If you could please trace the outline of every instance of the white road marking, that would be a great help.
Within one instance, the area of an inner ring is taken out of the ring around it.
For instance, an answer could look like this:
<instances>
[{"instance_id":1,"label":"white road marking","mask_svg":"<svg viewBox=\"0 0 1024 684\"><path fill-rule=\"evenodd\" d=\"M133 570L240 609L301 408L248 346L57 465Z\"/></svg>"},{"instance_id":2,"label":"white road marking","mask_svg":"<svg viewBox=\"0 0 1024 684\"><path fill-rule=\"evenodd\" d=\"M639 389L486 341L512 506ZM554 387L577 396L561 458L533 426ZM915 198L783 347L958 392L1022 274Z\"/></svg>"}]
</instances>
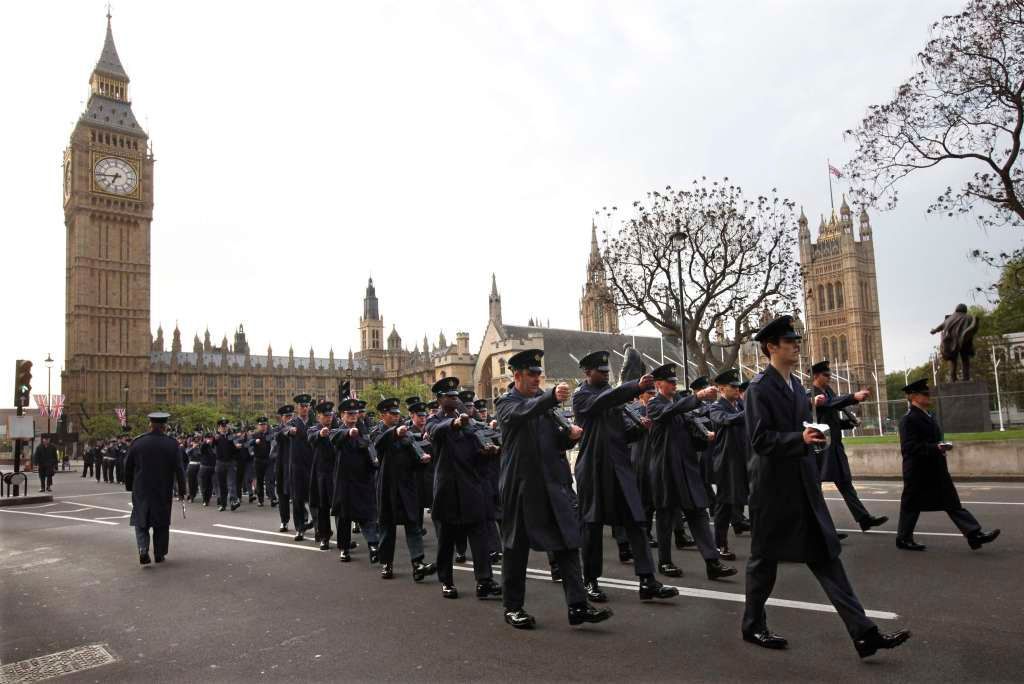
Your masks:
<instances>
[{"instance_id":1,"label":"white road marking","mask_svg":"<svg viewBox=\"0 0 1024 684\"><path fill-rule=\"evenodd\" d=\"M223 535L171 528L169 532L174 533L221 539L227 540L238 541L283 547L293 549L298 549L322 553L317 546L303 545L292 543L288 543Z\"/></svg>"},{"instance_id":2,"label":"white road marking","mask_svg":"<svg viewBox=\"0 0 1024 684\"><path fill-rule=\"evenodd\" d=\"M122 509L88 504L75 501L70 501L67 503L82 506L89 508L104 510L122 513L129 513L132 511Z\"/></svg>"},{"instance_id":3,"label":"white road marking","mask_svg":"<svg viewBox=\"0 0 1024 684\"><path fill-rule=\"evenodd\" d=\"M216 523L212 526L227 529L252 532L261 534L279 536L290 538L294 539L294 534L276 531L264 530Z\"/></svg>"},{"instance_id":4,"label":"white road marking","mask_svg":"<svg viewBox=\"0 0 1024 684\"><path fill-rule=\"evenodd\" d=\"M961 503L965 505L995 505L1024 506L1024 502L1004 502L982 501L962 501ZM875 502L900 503L902 499L861 498L861 501L866 502ZM824 497L828 501L845 501L840 497Z\"/></svg>"},{"instance_id":5,"label":"white road marking","mask_svg":"<svg viewBox=\"0 0 1024 684\"><path fill-rule=\"evenodd\" d=\"M42 504L37 505L25 506L24 509L34 509L45 508L59 505L61 504L54 502Z\"/></svg>"},{"instance_id":6,"label":"white road marking","mask_svg":"<svg viewBox=\"0 0 1024 684\"><path fill-rule=\"evenodd\" d=\"M837 532L858 533L868 536L874 534L885 534L894 535L898 533L896 531L872 529L866 533L859 529L845 529L837 528ZM918 531L914 530L914 536L920 535L933 536L963 537L963 535L959 533L925 532Z\"/></svg>"},{"instance_id":7,"label":"white road marking","mask_svg":"<svg viewBox=\"0 0 1024 684\"><path fill-rule=\"evenodd\" d=\"M122 514L124 515L110 516L101 516L95 519L100 520L113 520L130 518L130 514Z\"/></svg>"},{"instance_id":8,"label":"white road marking","mask_svg":"<svg viewBox=\"0 0 1024 684\"><path fill-rule=\"evenodd\" d=\"M22 511L10 510L6 508L0 508L0 513L4 513L28 515L70 520L82 522L88 522L107 525L117 525L118 523L92 519L82 518L51 513L39 513L27 511Z\"/></svg>"},{"instance_id":9,"label":"white road marking","mask_svg":"<svg viewBox=\"0 0 1024 684\"><path fill-rule=\"evenodd\" d=\"M57 496L53 499L73 499L87 497L103 496L122 495L130 495L132 492L124 491L111 491L113 492L108 492L85 494Z\"/></svg>"}]
</instances>

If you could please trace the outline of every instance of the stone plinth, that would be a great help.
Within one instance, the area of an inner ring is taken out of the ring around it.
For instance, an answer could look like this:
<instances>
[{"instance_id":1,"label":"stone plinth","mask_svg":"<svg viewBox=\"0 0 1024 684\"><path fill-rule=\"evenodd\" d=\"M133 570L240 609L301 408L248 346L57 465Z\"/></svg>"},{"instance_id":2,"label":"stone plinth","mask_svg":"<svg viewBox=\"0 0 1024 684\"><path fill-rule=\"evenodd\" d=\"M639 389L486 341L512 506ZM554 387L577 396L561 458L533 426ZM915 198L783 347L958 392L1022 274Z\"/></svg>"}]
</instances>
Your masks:
<instances>
[{"instance_id":1,"label":"stone plinth","mask_svg":"<svg viewBox=\"0 0 1024 684\"><path fill-rule=\"evenodd\" d=\"M991 430L991 420L989 392L987 384L982 381L966 381L951 383L941 383L932 390L932 404L944 432L953 433L986 432Z\"/></svg>"}]
</instances>

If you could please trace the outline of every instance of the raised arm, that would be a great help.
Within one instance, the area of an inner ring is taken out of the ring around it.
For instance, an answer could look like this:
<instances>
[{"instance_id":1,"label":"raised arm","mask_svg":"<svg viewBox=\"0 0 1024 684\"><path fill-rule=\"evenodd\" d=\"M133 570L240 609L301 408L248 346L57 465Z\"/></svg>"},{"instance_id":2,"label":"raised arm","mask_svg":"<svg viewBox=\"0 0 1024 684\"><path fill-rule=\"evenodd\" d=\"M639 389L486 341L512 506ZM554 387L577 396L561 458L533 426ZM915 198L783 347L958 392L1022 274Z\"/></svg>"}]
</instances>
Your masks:
<instances>
[{"instance_id":1,"label":"raised arm","mask_svg":"<svg viewBox=\"0 0 1024 684\"><path fill-rule=\"evenodd\" d=\"M582 391L577 390L572 399L573 413L577 420L585 419L592 415L598 414L611 407L626 403L640 395L641 391L639 381L630 381L621 384L617 387L607 387L599 392Z\"/></svg>"},{"instance_id":2,"label":"raised arm","mask_svg":"<svg viewBox=\"0 0 1024 684\"><path fill-rule=\"evenodd\" d=\"M558 402L555 396L554 388L550 388L539 395L531 398L515 399L510 394L500 398L496 405L497 418L500 430L504 431L528 419L541 415L557 406Z\"/></svg>"}]
</instances>

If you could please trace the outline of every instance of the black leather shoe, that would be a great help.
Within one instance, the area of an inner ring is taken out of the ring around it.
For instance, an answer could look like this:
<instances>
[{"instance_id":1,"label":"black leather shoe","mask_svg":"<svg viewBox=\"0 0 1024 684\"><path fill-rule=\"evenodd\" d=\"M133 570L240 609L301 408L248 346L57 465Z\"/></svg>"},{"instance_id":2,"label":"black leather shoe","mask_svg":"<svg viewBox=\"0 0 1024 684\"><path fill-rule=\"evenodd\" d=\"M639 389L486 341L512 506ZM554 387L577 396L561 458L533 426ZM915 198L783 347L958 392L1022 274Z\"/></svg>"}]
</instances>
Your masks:
<instances>
[{"instance_id":1,"label":"black leather shoe","mask_svg":"<svg viewBox=\"0 0 1024 684\"><path fill-rule=\"evenodd\" d=\"M671 563L662 563L658 565L658 571L662 574L669 577L681 577L683 574L682 570L670 562Z\"/></svg>"},{"instance_id":2,"label":"black leather shoe","mask_svg":"<svg viewBox=\"0 0 1024 684\"><path fill-rule=\"evenodd\" d=\"M639 597L641 600L662 599L668 599L678 596L678 589L664 585L656 580L653 576L646 576L641 578L639 589Z\"/></svg>"},{"instance_id":3,"label":"black leather shoe","mask_svg":"<svg viewBox=\"0 0 1024 684\"><path fill-rule=\"evenodd\" d=\"M467 558L466 554L456 553L454 556L454 562L462 564L467 562Z\"/></svg>"},{"instance_id":4,"label":"black leather shoe","mask_svg":"<svg viewBox=\"0 0 1024 684\"><path fill-rule=\"evenodd\" d=\"M890 649L898 647L904 643L910 638L911 634L909 630L900 630L896 632L885 634L881 634L876 627L869 632L863 637L854 641L855 648L861 658L867 657L873 655L880 649Z\"/></svg>"},{"instance_id":5,"label":"black leather shoe","mask_svg":"<svg viewBox=\"0 0 1024 684\"><path fill-rule=\"evenodd\" d=\"M457 589L454 585L442 584L442 597L449 599L458 599L458 593Z\"/></svg>"},{"instance_id":6,"label":"black leather shoe","mask_svg":"<svg viewBox=\"0 0 1024 684\"><path fill-rule=\"evenodd\" d=\"M675 546L679 551L696 545L695 541L684 531L683 533L675 532L674 534Z\"/></svg>"},{"instance_id":7,"label":"black leather shoe","mask_svg":"<svg viewBox=\"0 0 1024 684\"><path fill-rule=\"evenodd\" d=\"M707 576L709 580L715 580L736 575L738 571L734 567L723 565L719 559L706 561L706 566Z\"/></svg>"},{"instance_id":8,"label":"black leather shoe","mask_svg":"<svg viewBox=\"0 0 1024 684\"><path fill-rule=\"evenodd\" d=\"M503 556L502 552L492 552L489 556L490 562L492 565L496 565L501 564Z\"/></svg>"},{"instance_id":9,"label":"black leather shoe","mask_svg":"<svg viewBox=\"0 0 1024 684\"><path fill-rule=\"evenodd\" d=\"M489 579L477 583L476 588L476 595L478 599L484 599L492 597L500 597L502 594L502 586Z\"/></svg>"},{"instance_id":10,"label":"black leather shoe","mask_svg":"<svg viewBox=\"0 0 1024 684\"><path fill-rule=\"evenodd\" d=\"M202 504L204 507L208 507L209 505L209 501L203 501Z\"/></svg>"},{"instance_id":11,"label":"black leather shoe","mask_svg":"<svg viewBox=\"0 0 1024 684\"><path fill-rule=\"evenodd\" d=\"M608 597L600 588L597 581L595 580L585 583L584 587L588 600L595 603L604 603L608 601Z\"/></svg>"},{"instance_id":12,"label":"black leather shoe","mask_svg":"<svg viewBox=\"0 0 1024 684\"><path fill-rule=\"evenodd\" d=\"M556 563L550 563L550 574L552 582L562 582L562 577L559 565Z\"/></svg>"},{"instance_id":13,"label":"black leather shoe","mask_svg":"<svg viewBox=\"0 0 1024 684\"><path fill-rule=\"evenodd\" d=\"M323 538L320 543L319 548L322 552L330 549L330 544L328 538Z\"/></svg>"},{"instance_id":14,"label":"black leather shoe","mask_svg":"<svg viewBox=\"0 0 1024 684\"><path fill-rule=\"evenodd\" d=\"M165 561L165 556L161 555L155 555L153 560L157 563L161 563Z\"/></svg>"},{"instance_id":15,"label":"black leather shoe","mask_svg":"<svg viewBox=\"0 0 1024 684\"><path fill-rule=\"evenodd\" d=\"M735 534L739 535L750 531L751 527L749 521L743 521L736 523L732 526Z\"/></svg>"},{"instance_id":16,"label":"black leather shoe","mask_svg":"<svg viewBox=\"0 0 1024 684\"><path fill-rule=\"evenodd\" d=\"M294 541L302 541L304 540L304 536L302 532L300 531L299 533L298 531L294 538Z\"/></svg>"},{"instance_id":17,"label":"black leather shoe","mask_svg":"<svg viewBox=\"0 0 1024 684\"><path fill-rule=\"evenodd\" d=\"M896 546L898 549L912 551L924 551L927 547L925 545L917 543L912 539L906 540L897 537L896 542Z\"/></svg>"},{"instance_id":18,"label":"black leather shoe","mask_svg":"<svg viewBox=\"0 0 1024 684\"><path fill-rule=\"evenodd\" d=\"M250 494L248 498L248 502L251 503L253 503L256 499L256 497L255 496Z\"/></svg>"},{"instance_id":19,"label":"black leather shoe","mask_svg":"<svg viewBox=\"0 0 1024 684\"><path fill-rule=\"evenodd\" d=\"M279 532L287 532L288 528L287 524L282 523L279 528Z\"/></svg>"},{"instance_id":20,"label":"black leather shoe","mask_svg":"<svg viewBox=\"0 0 1024 684\"><path fill-rule=\"evenodd\" d=\"M778 650L787 648L788 642L785 638L779 635L772 633L767 630L751 634L743 633L743 640L765 648Z\"/></svg>"},{"instance_id":21,"label":"black leather shoe","mask_svg":"<svg viewBox=\"0 0 1024 684\"><path fill-rule=\"evenodd\" d=\"M232 502L230 507L232 512L233 511L237 510L240 506L240 501L237 500Z\"/></svg>"},{"instance_id":22,"label":"black leather shoe","mask_svg":"<svg viewBox=\"0 0 1024 684\"><path fill-rule=\"evenodd\" d=\"M383 563L381 570L381 579L393 579L394 575L392 563Z\"/></svg>"},{"instance_id":23,"label":"black leather shoe","mask_svg":"<svg viewBox=\"0 0 1024 684\"><path fill-rule=\"evenodd\" d=\"M351 557L350 553L346 550L342 550L339 554L339 562L351 562Z\"/></svg>"},{"instance_id":24,"label":"black leather shoe","mask_svg":"<svg viewBox=\"0 0 1024 684\"><path fill-rule=\"evenodd\" d=\"M379 552L377 546L369 545L369 561L371 564L375 564L379 562Z\"/></svg>"},{"instance_id":25,"label":"black leather shoe","mask_svg":"<svg viewBox=\"0 0 1024 684\"><path fill-rule=\"evenodd\" d=\"M274 498L272 498L270 502L270 506L272 507L276 507L278 502L278 500Z\"/></svg>"},{"instance_id":26,"label":"black leather shoe","mask_svg":"<svg viewBox=\"0 0 1024 684\"><path fill-rule=\"evenodd\" d=\"M151 559L147 551L146 553L139 553L139 561L141 565L145 565L150 563Z\"/></svg>"},{"instance_id":27,"label":"black leather shoe","mask_svg":"<svg viewBox=\"0 0 1024 684\"><path fill-rule=\"evenodd\" d=\"M736 554L730 550L726 547L724 548L718 549L718 556L719 560L726 560L731 561L736 560Z\"/></svg>"},{"instance_id":28,"label":"black leather shoe","mask_svg":"<svg viewBox=\"0 0 1024 684\"><path fill-rule=\"evenodd\" d=\"M263 500L259 500L257 503L257 507L264 507L264 503Z\"/></svg>"},{"instance_id":29,"label":"black leather shoe","mask_svg":"<svg viewBox=\"0 0 1024 684\"><path fill-rule=\"evenodd\" d=\"M226 510L226 507L223 505L219 505L217 510L222 512Z\"/></svg>"},{"instance_id":30,"label":"black leather shoe","mask_svg":"<svg viewBox=\"0 0 1024 684\"><path fill-rule=\"evenodd\" d=\"M868 518L860 522L860 526L863 532L866 532L872 528L880 526L888 522L889 518L886 516L869 516Z\"/></svg>"},{"instance_id":31,"label":"black leather shoe","mask_svg":"<svg viewBox=\"0 0 1024 684\"><path fill-rule=\"evenodd\" d=\"M353 550L359 547L359 543L355 541L350 541L349 545L348 546L349 550Z\"/></svg>"},{"instance_id":32,"label":"black leather shoe","mask_svg":"<svg viewBox=\"0 0 1024 684\"><path fill-rule=\"evenodd\" d=\"M632 552L628 544L620 544L618 547L619 558L620 562L625 563L629 563L633 561L634 557Z\"/></svg>"},{"instance_id":33,"label":"black leather shoe","mask_svg":"<svg viewBox=\"0 0 1024 684\"><path fill-rule=\"evenodd\" d=\"M419 582L423 580L426 576L435 574L437 569L435 563L423 563L421 559L412 563L413 571L413 577L414 581Z\"/></svg>"},{"instance_id":34,"label":"black leather shoe","mask_svg":"<svg viewBox=\"0 0 1024 684\"><path fill-rule=\"evenodd\" d=\"M995 540L1001 533L1001 529L995 529L987 533L980 531L973 535L968 537L968 542L971 549L974 550L980 549L985 544L987 544Z\"/></svg>"},{"instance_id":35,"label":"black leather shoe","mask_svg":"<svg viewBox=\"0 0 1024 684\"><path fill-rule=\"evenodd\" d=\"M612 610L607 608L596 608L585 603L583 604L573 605L568 608L568 616L569 624L574 626L585 623L597 623L602 622L610 618L613 614Z\"/></svg>"},{"instance_id":36,"label":"black leather shoe","mask_svg":"<svg viewBox=\"0 0 1024 684\"><path fill-rule=\"evenodd\" d=\"M840 540L844 540L848 538L848 534L843 532L837 532L837 538Z\"/></svg>"},{"instance_id":37,"label":"black leather shoe","mask_svg":"<svg viewBox=\"0 0 1024 684\"><path fill-rule=\"evenodd\" d=\"M504 613L504 619L506 623L518 629L532 629L536 623L534 617L525 612L522 608L515 610L506 610Z\"/></svg>"}]
</instances>

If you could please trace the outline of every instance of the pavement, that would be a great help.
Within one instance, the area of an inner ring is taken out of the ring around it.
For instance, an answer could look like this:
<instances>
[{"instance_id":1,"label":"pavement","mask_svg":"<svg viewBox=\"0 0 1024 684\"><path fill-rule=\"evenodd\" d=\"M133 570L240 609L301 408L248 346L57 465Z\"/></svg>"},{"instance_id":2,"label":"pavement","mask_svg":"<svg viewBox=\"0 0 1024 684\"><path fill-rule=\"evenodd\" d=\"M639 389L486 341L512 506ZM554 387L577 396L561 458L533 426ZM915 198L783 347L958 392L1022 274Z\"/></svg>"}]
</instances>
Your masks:
<instances>
[{"instance_id":1,"label":"pavement","mask_svg":"<svg viewBox=\"0 0 1024 684\"><path fill-rule=\"evenodd\" d=\"M246 503L235 513L188 503L186 519L175 503L169 556L164 564L140 566L129 526L130 496L122 487L62 473L55 478L52 503L0 510L0 681L179 681L201 677L212 681L443 680L687 680L864 681L1020 681L1024 673L1024 597L1019 582L1024 539L1019 522L1024 512L1024 483L960 483L960 497L986 528L1003 528L996 543L972 552L944 513L922 513L916 540L929 546L923 553L897 551L893 541L901 484L890 482L857 482L857 488L870 511L891 519L879 532L861 533L837 493L827 485L825 494L838 528L851 531L841 558L863 604L883 631L909 627L914 637L902 648L859 661L843 626L806 566L782 565L769 612L770 626L791 640L787 651L766 651L741 641L739 633L749 535L733 540L740 575L721 581L708 581L696 550L672 551L685 577L670 580L684 595L670 602L640 603L631 566L619 563L614 542L606 536L604 587L616 616L600 625L568 626L561 586L549 581L545 555L532 553L526 607L540 623L533 632L516 631L503 623L500 601L477 601L469 564L455 574L462 598L443 600L436 576L414 584L401 534L396 555L396 579L385 582L368 563L363 539L350 564L339 564L336 549L321 553L310 539L300 543L278 532L278 510ZM432 528L426 538L428 559L433 556L436 540Z\"/></svg>"}]
</instances>

